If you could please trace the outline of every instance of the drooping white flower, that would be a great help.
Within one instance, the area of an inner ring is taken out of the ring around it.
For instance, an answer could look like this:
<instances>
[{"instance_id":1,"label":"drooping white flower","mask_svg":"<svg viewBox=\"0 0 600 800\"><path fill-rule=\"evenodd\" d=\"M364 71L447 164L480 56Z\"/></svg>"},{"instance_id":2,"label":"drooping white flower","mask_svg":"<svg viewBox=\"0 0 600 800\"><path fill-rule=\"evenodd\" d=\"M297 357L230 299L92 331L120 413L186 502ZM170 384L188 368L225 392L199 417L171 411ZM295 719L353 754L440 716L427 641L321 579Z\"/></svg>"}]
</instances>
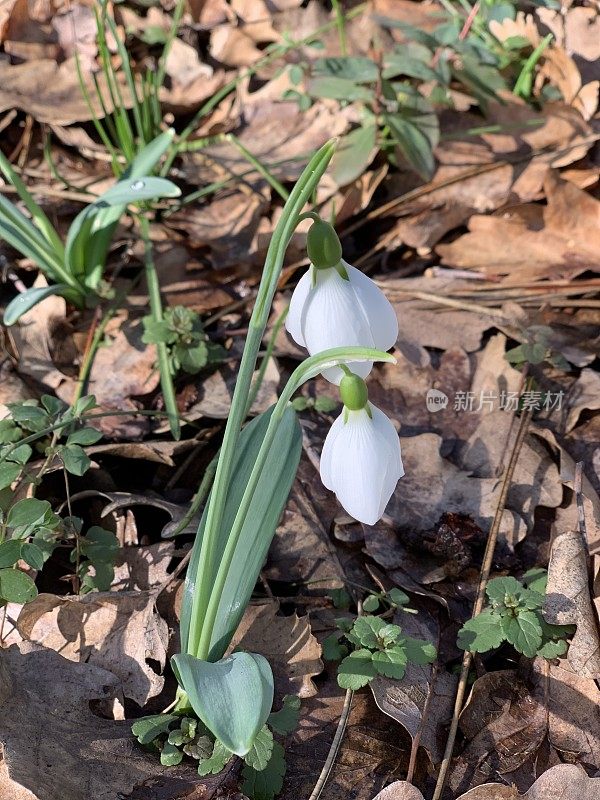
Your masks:
<instances>
[{"instance_id":1,"label":"drooping white flower","mask_svg":"<svg viewBox=\"0 0 600 800\"><path fill-rule=\"evenodd\" d=\"M398 322L394 309L384 294L369 277L342 260L340 264L349 279L343 278L336 268L320 269L311 268L300 280L293 293L286 321L286 327L293 339L313 355L331 348L346 346L362 346L386 351L395 344L398 334ZM366 378L372 367L372 361L351 362L347 365L356 374ZM339 384L344 373L338 366L323 370L323 375L333 383Z\"/></svg>"},{"instance_id":2,"label":"drooping white flower","mask_svg":"<svg viewBox=\"0 0 600 800\"><path fill-rule=\"evenodd\" d=\"M363 523L373 525L381 518L399 480L404 474L398 434L388 417L377 407L369 403L363 408L354 411L346 408L333 424L325 440L320 461L320 473L323 484L336 494L338 501L351 516Z\"/></svg>"}]
</instances>

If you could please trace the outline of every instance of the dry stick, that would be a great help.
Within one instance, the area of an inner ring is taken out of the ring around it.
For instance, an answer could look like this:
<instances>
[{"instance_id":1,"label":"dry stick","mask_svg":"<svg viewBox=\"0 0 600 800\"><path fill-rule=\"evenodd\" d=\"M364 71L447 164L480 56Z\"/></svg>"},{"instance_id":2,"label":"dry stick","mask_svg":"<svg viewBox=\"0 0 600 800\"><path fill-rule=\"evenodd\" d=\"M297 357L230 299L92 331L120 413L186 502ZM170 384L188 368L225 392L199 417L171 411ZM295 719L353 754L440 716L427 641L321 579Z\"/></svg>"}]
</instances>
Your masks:
<instances>
[{"instance_id":1,"label":"dry stick","mask_svg":"<svg viewBox=\"0 0 600 800\"><path fill-rule=\"evenodd\" d=\"M348 688L345 696L343 708L335 735L325 763L314 788L308 800L318 800L329 777L339 750L348 721L354 692Z\"/></svg>"},{"instance_id":2,"label":"dry stick","mask_svg":"<svg viewBox=\"0 0 600 800\"><path fill-rule=\"evenodd\" d=\"M583 474L583 462L576 462L575 469L575 473L574 477L573 488L576 499L578 514L578 525L579 531L589 553L589 543L585 519L585 512L583 504L582 480Z\"/></svg>"},{"instance_id":3,"label":"dry stick","mask_svg":"<svg viewBox=\"0 0 600 800\"><path fill-rule=\"evenodd\" d=\"M472 617L476 617L482 610L485 599L485 592L491 569L494 552L501 521L513 475L532 415L532 409L527 409L522 411L516 438L504 477L494 519L490 531L480 573L480 577ZM473 654L469 651L465 651L463 658L452 720L445 751L432 800L440 800L445 784L448 770L452 757L458 727L459 717L463 704Z\"/></svg>"}]
</instances>

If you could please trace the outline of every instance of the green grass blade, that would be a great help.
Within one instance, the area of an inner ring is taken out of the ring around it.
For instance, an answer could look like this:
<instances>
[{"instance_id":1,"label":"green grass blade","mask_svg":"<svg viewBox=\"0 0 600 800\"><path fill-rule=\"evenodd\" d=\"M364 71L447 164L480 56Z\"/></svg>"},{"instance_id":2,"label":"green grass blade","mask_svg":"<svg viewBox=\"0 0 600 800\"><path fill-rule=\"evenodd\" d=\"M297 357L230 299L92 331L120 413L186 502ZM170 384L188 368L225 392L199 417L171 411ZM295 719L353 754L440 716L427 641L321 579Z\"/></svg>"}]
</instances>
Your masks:
<instances>
[{"instance_id":1,"label":"green grass blade","mask_svg":"<svg viewBox=\"0 0 600 800\"><path fill-rule=\"evenodd\" d=\"M31 288L21 293L16 297L10 301L5 310L3 317L3 321L4 325L9 326L17 322L19 318L40 302L50 296L57 295L65 297L73 302L81 301L82 297L77 295L69 285L65 284L53 284L49 286Z\"/></svg>"},{"instance_id":2,"label":"green grass blade","mask_svg":"<svg viewBox=\"0 0 600 800\"><path fill-rule=\"evenodd\" d=\"M24 183L14 170L8 160L0 150L0 169L8 181L14 186L23 202L30 213L35 224L59 258L64 257L64 246L58 234L45 213L42 209L35 201Z\"/></svg>"}]
</instances>

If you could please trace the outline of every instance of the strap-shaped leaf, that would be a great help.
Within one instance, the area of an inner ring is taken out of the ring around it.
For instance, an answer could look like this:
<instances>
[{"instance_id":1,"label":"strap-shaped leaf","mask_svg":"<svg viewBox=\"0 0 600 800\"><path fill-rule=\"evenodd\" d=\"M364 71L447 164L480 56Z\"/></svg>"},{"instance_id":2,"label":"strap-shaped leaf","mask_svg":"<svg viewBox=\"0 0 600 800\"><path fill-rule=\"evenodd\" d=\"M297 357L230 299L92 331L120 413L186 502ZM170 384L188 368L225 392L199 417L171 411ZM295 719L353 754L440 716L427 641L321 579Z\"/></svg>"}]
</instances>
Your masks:
<instances>
[{"instance_id":1,"label":"strap-shaped leaf","mask_svg":"<svg viewBox=\"0 0 600 800\"><path fill-rule=\"evenodd\" d=\"M301 452L301 432L294 410L288 407L279 426L275 445L270 452L259 482L236 549L220 604L213 632L210 655L211 660L220 658L227 648L249 601L287 499L297 470ZM272 408L250 422L241 433L232 472L233 476L227 498L221 533L213 566L216 572L230 530L267 429ZM191 560L188 567L181 613L181 632L182 650L187 650L190 619L198 564L206 519L205 509L194 544ZM204 577L212 586L215 574Z\"/></svg>"},{"instance_id":2,"label":"strap-shaped leaf","mask_svg":"<svg viewBox=\"0 0 600 800\"><path fill-rule=\"evenodd\" d=\"M56 279L61 267L58 257L51 249L48 243L37 228L7 199L0 195L0 236L27 258L31 258L46 275Z\"/></svg>"},{"instance_id":3,"label":"strap-shaped leaf","mask_svg":"<svg viewBox=\"0 0 600 800\"><path fill-rule=\"evenodd\" d=\"M209 729L231 752L243 757L249 752L257 735L266 722L272 708L274 687L272 671L266 659L261 655L243 652L238 652L215 663L202 661L186 653L181 653L172 657L172 663L179 682L186 693L196 714Z\"/></svg>"},{"instance_id":4,"label":"strap-shaped leaf","mask_svg":"<svg viewBox=\"0 0 600 800\"><path fill-rule=\"evenodd\" d=\"M31 215L38 229L39 229L50 246L56 253L59 258L62 258L64 254L64 246L58 234L45 213L42 209L35 201L33 197L4 154L0 150L0 169L8 180L14 187Z\"/></svg>"},{"instance_id":5,"label":"strap-shaped leaf","mask_svg":"<svg viewBox=\"0 0 600 800\"><path fill-rule=\"evenodd\" d=\"M153 177L147 177L163 154L172 143L174 132L170 130L158 136L144 148L140 152L132 161L123 178L78 215L71 225L67 238L65 259L71 270L80 277L87 275L86 284L92 288L96 287L102 275L107 252L116 226L128 203L164 197L175 197L180 195L180 190L170 181Z\"/></svg>"},{"instance_id":6,"label":"strap-shaped leaf","mask_svg":"<svg viewBox=\"0 0 600 800\"><path fill-rule=\"evenodd\" d=\"M51 284L53 285L32 288L21 293L11 300L5 310L3 318L4 324L8 326L13 325L24 314L47 297L54 295L59 295L69 297L73 294L72 288L65 284Z\"/></svg>"}]
</instances>

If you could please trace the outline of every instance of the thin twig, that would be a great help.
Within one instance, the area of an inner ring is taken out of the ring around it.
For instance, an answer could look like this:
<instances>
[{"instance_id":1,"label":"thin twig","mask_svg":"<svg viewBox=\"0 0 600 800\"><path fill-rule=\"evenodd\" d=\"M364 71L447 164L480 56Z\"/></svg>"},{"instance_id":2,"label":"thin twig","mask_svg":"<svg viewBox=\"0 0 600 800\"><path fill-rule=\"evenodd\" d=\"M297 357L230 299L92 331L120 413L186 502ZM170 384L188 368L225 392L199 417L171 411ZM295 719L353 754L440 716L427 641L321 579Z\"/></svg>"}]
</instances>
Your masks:
<instances>
[{"instance_id":1,"label":"thin twig","mask_svg":"<svg viewBox=\"0 0 600 800\"><path fill-rule=\"evenodd\" d=\"M476 617L482 610L485 599L485 592L492 565L494 552L502 517L513 475L532 415L532 409L527 409L522 411L516 437L505 473L495 514L486 545L472 617ZM463 658L460 676L458 684L453 715L444 755L432 800L439 800L444 788L449 767L452 758L460 714L462 710L473 653L465 651Z\"/></svg>"},{"instance_id":2,"label":"thin twig","mask_svg":"<svg viewBox=\"0 0 600 800\"><path fill-rule=\"evenodd\" d=\"M354 692L348 688L345 696L344 703L338 726L327 757L316 784L308 800L319 800L321 794L328 779L338 754L348 721Z\"/></svg>"},{"instance_id":3,"label":"thin twig","mask_svg":"<svg viewBox=\"0 0 600 800\"><path fill-rule=\"evenodd\" d=\"M575 466L575 473L574 477L573 488L576 500L578 513L578 528L589 553L589 543L585 518L585 512L583 502L584 498L582 490L583 466L583 462L577 462Z\"/></svg>"}]
</instances>

